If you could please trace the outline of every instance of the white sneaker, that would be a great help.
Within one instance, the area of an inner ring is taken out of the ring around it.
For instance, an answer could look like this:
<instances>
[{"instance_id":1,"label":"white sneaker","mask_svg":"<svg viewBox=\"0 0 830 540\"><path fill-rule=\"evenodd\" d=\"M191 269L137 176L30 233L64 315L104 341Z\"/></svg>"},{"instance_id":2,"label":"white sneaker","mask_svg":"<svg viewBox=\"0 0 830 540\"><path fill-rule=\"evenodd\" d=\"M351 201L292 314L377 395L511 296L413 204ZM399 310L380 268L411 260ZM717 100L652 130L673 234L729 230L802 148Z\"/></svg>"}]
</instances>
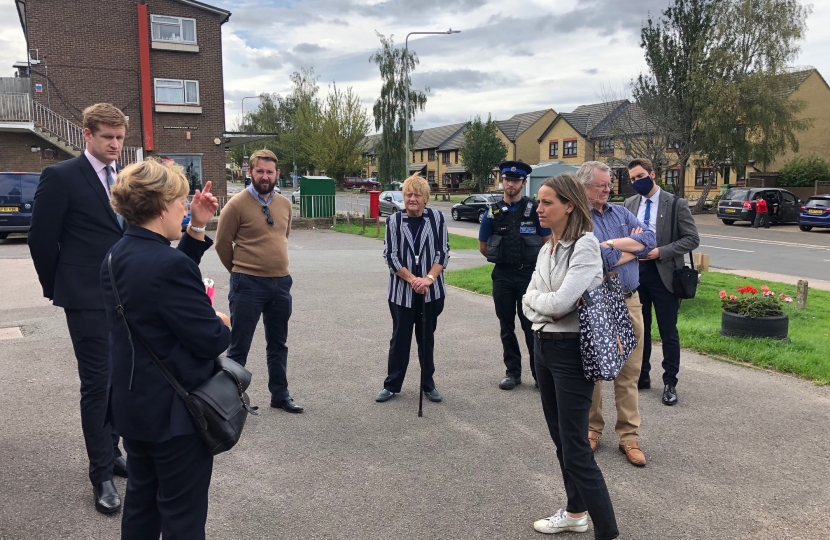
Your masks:
<instances>
[{"instance_id":1,"label":"white sneaker","mask_svg":"<svg viewBox=\"0 0 830 540\"><path fill-rule=\"evenodd\" d=\"M559 509L556 514L548 518L537 520L534 524L534 529L541 533L548 534L552 534L564 532L586 532L588 529L588 517L587 513L581 517L577 518L570 517L565 510Z\"/></svg>"}]
</instances>

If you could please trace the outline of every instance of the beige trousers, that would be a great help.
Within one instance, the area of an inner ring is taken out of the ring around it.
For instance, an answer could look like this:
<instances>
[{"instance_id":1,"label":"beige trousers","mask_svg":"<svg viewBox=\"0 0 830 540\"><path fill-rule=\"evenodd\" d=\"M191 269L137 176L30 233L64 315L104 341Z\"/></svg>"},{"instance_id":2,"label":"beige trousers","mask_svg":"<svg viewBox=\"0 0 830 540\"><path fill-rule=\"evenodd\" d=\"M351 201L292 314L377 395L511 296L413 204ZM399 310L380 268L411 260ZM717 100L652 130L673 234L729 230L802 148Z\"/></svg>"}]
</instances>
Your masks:
<instances>
[{"instance_id":1,"label":"beige trousers","mask_svg":"<svg viewBox=\"0 0 830 540\"><path fill-rule=\"evenodd\" d=\"M641 302L636 291L626 302L638 343L617 377L614 381L614 390L617 415L616 431L619 436L621 442L638 439L641 419L638 403L638 390L637 386L640 374L643 356L644 338L644 327ZM589 430L595 432L602 433L605 424L602 413L602 392L601 381L597 381L594 388L592 405L589 414Z\"/></svg>"}]
</instances>

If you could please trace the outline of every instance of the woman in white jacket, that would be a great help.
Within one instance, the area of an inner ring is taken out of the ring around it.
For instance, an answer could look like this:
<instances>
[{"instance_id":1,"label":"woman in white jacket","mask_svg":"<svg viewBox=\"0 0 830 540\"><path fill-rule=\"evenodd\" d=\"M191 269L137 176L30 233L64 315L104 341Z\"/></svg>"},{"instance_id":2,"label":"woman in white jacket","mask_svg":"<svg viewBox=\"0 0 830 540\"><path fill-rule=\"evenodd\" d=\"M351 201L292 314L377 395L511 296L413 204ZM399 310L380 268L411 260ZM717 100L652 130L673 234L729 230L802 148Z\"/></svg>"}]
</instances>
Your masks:
<instances>
[{"instance_id":1,"label":"woman in white jacket","mask_svg":"<svg viewBox=\"0 0 830 540\"><path fill-rule=\"evenodd\" d=\"M596 463L587 438L588 418L594 386L584 376L580 349L577 301L585 291L594 289L602 283L603 275L599 243L594 235L589 207L584 189L571 174L563 174L544 181L538 192L539 206L537 210L541 225L552 230L552 237L539 253L535 271L523 301L523 312L533 324L536 370L544 413L562 473L567 497L567 506L552 516L535 522L533 527L541 533L587 532L589 513L594 524L596 540L611 540L619 537L612 503L601 471Z\"/></svg>"}]
</instances>

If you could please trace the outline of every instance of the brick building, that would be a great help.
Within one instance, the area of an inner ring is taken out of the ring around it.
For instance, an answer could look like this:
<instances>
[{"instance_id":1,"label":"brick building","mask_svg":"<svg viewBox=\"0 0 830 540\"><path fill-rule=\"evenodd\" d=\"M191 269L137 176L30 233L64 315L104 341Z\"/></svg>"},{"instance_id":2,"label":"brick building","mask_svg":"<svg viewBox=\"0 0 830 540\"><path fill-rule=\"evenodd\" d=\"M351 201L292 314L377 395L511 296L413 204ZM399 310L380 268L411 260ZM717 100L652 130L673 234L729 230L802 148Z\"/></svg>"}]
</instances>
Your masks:
<instances>
[{"instance_id":1,"label":"brick building","mask_svg":"<svg viewBox=\"0 0 830 540\"><path fill-rule=\"evenodd\" d=\"M70 6L59 0L16 0L29 55L28 69L20 68L17 78L0 79L0 170L38 171L57 161L82 152L81 118L84 107L97 102L111 102L122 110L130 121L121 162L130 163L149 155L176 161L184 167L193 187L212 180L217 196L226 195L226 147L240 141L225 131L221 28L231 15L228 11L194 0L77 0ZM21 80L29 87L22 92Z\"/></svg>"}]
</instances>

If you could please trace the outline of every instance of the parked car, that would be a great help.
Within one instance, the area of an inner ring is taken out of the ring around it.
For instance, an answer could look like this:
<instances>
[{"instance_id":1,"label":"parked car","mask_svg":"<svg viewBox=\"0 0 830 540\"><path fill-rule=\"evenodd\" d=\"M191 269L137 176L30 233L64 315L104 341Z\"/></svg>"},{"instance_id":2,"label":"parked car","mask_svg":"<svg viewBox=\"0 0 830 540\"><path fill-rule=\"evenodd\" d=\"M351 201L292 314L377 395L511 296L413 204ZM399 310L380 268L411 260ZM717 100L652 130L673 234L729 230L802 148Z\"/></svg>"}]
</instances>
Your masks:
<instances>
[{"instance_id":1,"label":"parked car","mask_svg":"<svg viewBox=\"0 0 830 540\"><path fill-rule=\"evenodd\" d=\"M358 189L362 188L371 189L381 189L381 184L375 180L371 178L348 177L344 179L343 187L347 189Z\"/></svg>"},{"instance_id":2,"label":"parked car","mask_svg":"<svg viewBox=\"0 0 830 540\"><path fill-rule=\"evenodd\" d=\"M385 214L393 214L396 212L404 210L405 208L402 191L387 191L380 194L379 207L379 213L381 216Z\"/></svg>"},{"instance_id":3,"label":"parked car","mask_svg":"<svg viewBox=\"0 0 830 540\"><path fill-rule=\"evenodd\" d=\"M27 172L0 172L0 239L6 239L9 234L18 232L27 233L30 227L35 193L41 173Z\"/></svg>"},{"instance_id":4,"label":"parked car","mask_svg":"<svg viewBox=\"0 0 830 540\"><path fill-rule=\"evenodd\" d=\"M246 175L244 184L246 188L250 185L252 180L250 176ZM274 191L281 194L282 193L279 184L275 184Z\"/></svg>"},{"instance_id":5,"label":"parked car","mask_svg":"<svg viewBox=\"0 0 830 540\"><path fill-rule=\"evenodd\" d=\"M799 219L799 210L802 201L789 191L779 188L759 188L738 187L727 190L718 202L717 215L726 225L731 225L738 221L746 221L753 222L755 217L755 198L759 193L766 200L769 210L770 224L787 223L797 223Z\"/></svg>"},{"instance_id":6,"label":"parked car","mask_svg":"<svg viewBox=\"0 0 830 540\"><path fill-rule=\"evenodd\" d=\"M300 187L299 187L292 193L291 198L292 205L293 204L299 204L301 192L300 194Z\"/></svg>"},{"instance_id":7,"label":"parked car","mask_svg":"<svg viewBox=\"0 0 830 540\"><path fill-rule=\"evenodd\" d=\"M803 231L809 231L813 228L830 228L830 194L811 196L805 204L801 206L798 221L799 228Z\"/></svg>"},{"instance_id":8,"label":"parked car","mask_svg":"<svg viewBox=\"0 0 830 540\"><path fill-rule=\"evenodd\" d=\"M181 226L182 228L182 232L184 232L189 224L191 219L190 204L189 200L187 203L187 215L183 218Z\"/></svg>"},{"instance_id":9,"label":"parked car","mask_svg":"<svg viewBox=\"0 0 830 540\"><path fill-rule=\"evenodd\" d=\"M480 222L491 204L498 201L501 197L493 194L476 194L468 197L460 203L453 205L451 212L453 220L458 221L462 219L471 219Z\"/></svg>"}]
</instances>

